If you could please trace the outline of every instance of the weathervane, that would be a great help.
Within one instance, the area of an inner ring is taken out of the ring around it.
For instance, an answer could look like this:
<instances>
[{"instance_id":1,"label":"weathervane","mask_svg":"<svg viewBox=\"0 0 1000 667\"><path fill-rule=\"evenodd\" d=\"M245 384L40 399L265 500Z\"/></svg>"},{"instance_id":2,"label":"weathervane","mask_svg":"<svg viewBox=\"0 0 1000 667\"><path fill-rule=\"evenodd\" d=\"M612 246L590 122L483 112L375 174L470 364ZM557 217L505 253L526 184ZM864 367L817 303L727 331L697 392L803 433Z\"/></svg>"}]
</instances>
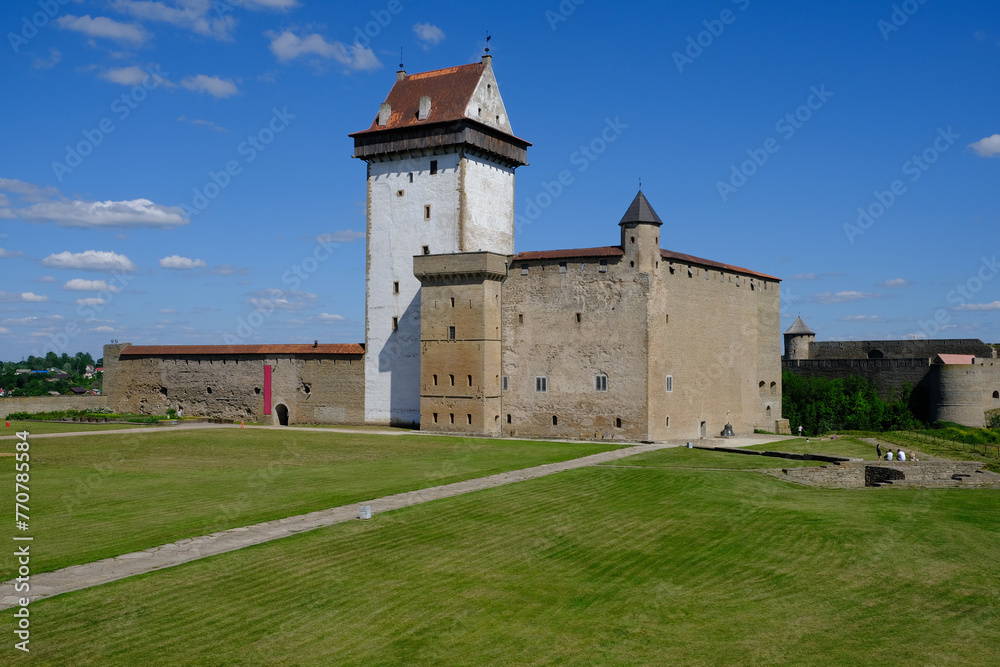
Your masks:
<instances>
[{"instance_id":1,"label":"weathervane","mask_svg":"<svg viewBox=\"0 0 1000 667\"><path fill-rule=\"evenodd\" d=\"M401 45L400 52L400 62L399 66L400 70L406 69L404 68L403 59L403 48Z\"/></svg>"},{"instance_id":2,"label":"weathervane","mask_svg":"<svg viewBox=\"0 0 1000 667\"><path fill-rule=\"evenodd\" d=\"M485 49L485 53L487 53L488 54L490 50L489 45L491 38L489 31L487 31L486 45Z\"/></svg>"}]
</instances>

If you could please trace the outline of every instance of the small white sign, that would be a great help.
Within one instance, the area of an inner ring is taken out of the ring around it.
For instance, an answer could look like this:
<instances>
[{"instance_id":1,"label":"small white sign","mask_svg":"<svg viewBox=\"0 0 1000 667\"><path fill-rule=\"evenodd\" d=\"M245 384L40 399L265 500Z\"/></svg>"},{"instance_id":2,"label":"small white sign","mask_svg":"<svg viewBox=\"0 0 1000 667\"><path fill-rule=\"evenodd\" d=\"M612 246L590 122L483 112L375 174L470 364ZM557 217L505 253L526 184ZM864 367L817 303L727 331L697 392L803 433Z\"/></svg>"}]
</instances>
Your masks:
<instances>
[{"instance_id":1,"label":"small white sign","mask_svg":"<svg viewBox=\"0 0 1000 667\"><path fill-rule=\"evenodd\" d=\"M361 505L359 508L359 518L362 520L366 520L371 519L372 514L370 505Z\"/></svg>"}]
</instances>

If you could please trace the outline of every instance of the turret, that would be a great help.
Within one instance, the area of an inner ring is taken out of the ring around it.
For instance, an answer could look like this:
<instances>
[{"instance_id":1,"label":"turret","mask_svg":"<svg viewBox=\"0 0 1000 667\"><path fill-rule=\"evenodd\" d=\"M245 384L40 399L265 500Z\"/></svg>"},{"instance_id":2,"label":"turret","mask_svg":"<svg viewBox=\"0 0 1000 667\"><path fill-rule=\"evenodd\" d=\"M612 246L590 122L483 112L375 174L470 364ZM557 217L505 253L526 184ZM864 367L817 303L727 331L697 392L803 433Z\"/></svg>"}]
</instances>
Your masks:
<instances>
[{"instance_id":1,"label":"turret","mask_svg":"<svg viewBox=\"0 0 1000 667\"><path fill-rule=\"evenodd\" d=\"M660 258L660 248L659 239L662 222L640 190L635 197L619 223L621 228L621 245L624 252L624 262L631 268L646 272L653 272Z\"/></svg>"},{"instance_id":2,"label":"turret","mask_svg":"<svg viewBox=\"0 0 1000 667\"><path fill-rule=\"evenodd\" d=\"M784 342L785 350L784 359L789 360L805 360L810 358L810 349L811 343L815 342L815 333L804 322L801 317L797 317L794 323L788 328L784 334Z\"/></svg>"}]
</instances>

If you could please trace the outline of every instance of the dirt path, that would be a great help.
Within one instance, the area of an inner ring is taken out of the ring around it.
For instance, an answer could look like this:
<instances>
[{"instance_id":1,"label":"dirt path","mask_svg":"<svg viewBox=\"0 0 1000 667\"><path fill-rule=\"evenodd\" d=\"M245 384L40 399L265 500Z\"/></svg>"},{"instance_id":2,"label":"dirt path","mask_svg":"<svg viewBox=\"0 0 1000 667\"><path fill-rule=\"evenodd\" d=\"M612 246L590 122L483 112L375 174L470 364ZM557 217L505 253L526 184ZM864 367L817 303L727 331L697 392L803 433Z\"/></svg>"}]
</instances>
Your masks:
<instances>
[{"instance_id":1,"label":"dirt path","mask_svg":"<svg viewBox=\"0 0 1000 667\"><path fill-rule=\"evenodd\" d=\"M568 470L591 466L665 448L683 446L682 442L630 445L618 449L557 463L547 464L399 494L228 530L175 542L132 553L30 576L30 597L32 601L94 586L289 536L298 533L357 519L361 505L370 505L372 515L436 500L546 476ZM727 440L701 440L698 444L723 443L727 446L745 446L774 441L781 436L758 436L735 437ZM0 588L0 609L12 608L25 593L14 593L14 581L6 581Z\"/></svg>"}]
</instances>

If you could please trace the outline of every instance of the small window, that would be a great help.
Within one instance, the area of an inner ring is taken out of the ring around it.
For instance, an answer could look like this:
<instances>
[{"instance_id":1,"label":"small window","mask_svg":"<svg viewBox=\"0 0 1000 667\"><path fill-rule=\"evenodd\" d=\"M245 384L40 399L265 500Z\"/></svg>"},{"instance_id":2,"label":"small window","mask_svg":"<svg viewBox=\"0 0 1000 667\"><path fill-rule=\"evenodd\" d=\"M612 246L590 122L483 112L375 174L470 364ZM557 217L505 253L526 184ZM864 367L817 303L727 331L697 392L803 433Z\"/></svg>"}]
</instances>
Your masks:
<instances>
[{"instance_id":1,"label":"small window","mask_svg":"<svg viewBox=\"0 0 1000 667\"><path fill-rule=\"evenodd\" d=\"M455 301L454 297L451 297L450 300L450 305L453 309L455 305Z\"/></svg>"},{"instance_id":2,"label":"small window","mask_svg":"<svg viewBox=\"0 0 1000 667\"><path fill-rule=\"evenodd\" d=\"M668 428L670 427L670 417L668 416L666 417L665 418L665 427Z\"/></svg>"},{"instance_id":3,"label":"small window","mask_svg":"<svg viewBox=\"0 0 1000 667\"><path fill-rule=\"evenodd\" d=\"M397 197L403 197L405 192L405 191L401 189L396 191L398 192L396 193Z\"/></svg>"},{"instance_id":4,"label":"small window","mask_svg":"<svg viewBox=\"0 0 1000 667\"><path fill-rule=\"evenodd\" d=\"M398 317L393 316L395 317L392 317L392 330L397 332L398 328Z\"/></svg>"},{"instance_id":5,"label":"small window","mask_svg":"<svg viewBox=\"0 0 1000 667\"><path fill-rule=\"evenodd\" d=\"M512 423L512 419L511 414L507 414L506 417L506 422L507 424L511 424Z\"/></svg>"},{"instance_id":6,"label":"small window","mask_svg":"<svg viewBox=\"0 0 1000 667\"><path fill-rule=\"evenodd\" d=\"M395 294L399 294L399 283L398 281L394 281L393 286L393 293Z\"/></svg>"},{"instance_id":7,"label":"small window","mask_svg":"<svg viewBox=\"0 0 1000 667\"><path fill-rule=\"evenodd\" d=\"M673 391L673 382L672 375L668 375L667 377L666 375L666 382L665 384L666 388L666 392L668 392L669 393Z\"/></svg>"},{"instance_id":8,"label":"small window","mask_svg":"<svg viewBox=\"0 0 1000 667\"><path fill-rule=\"evenodd\" d=\"M761 380L760 382L759 380L759 389L763 390L765 386L765 381Z\"/></svg>"},{"instance_id":9,"label":"small window","mask_svg":"<svg viewBox=\"0 0 1000 667\"><path fill-rule=\"evenodd\" d=\"M607 272L608 268L607 267L607 260L600 260L599 263L599 272Z\"/></svg>"},{"instance_id":10,"label":"small window","mask_svg":"<svg viewBox=\"0 0 1000 667\"><path fill-rule=\"evenodd\" d=\"M437 386L438 382L438 377L435 373L432 377L433 386Z\"/></svg>"},{"instance_id":11,"label":"small window","mask_svg":"<svg viewBox=\"0 0 1000 667\"><path fill-rule=\"evenodd\" d=\"M559 272L562 273L566 273L567 271L567 262L560 262L559 265Z\"/></svg>"},{"instance_id":12,"label":"small window","mask_svg":"<svg viewBox=\"0 0 1000 667\"><path fill-rule=\"evenodd\" d=\"M411 184L413 181L413 174L411 171L408 175L408 179Z\"/></svg>"},{"instance_id":13,"label":"small window","mask_svg":"<svg viewBox=\"0 0 1000 667\"><path fill-rule=\"evenodd\" d=\"M454 416L453 412L449 414L450 419L450 423L453 424L455 423Z\"/></svg>"},{"instance_id":14,"label":"small window","mask_svg":"<svg viewBox=\"0 0 1000 667\"><path fill-rule=\"evenodd\" d=\"M558 419L556 415L553 415L552 418L552 424L553 426L557 426L558 424Z\"/></svg>"},{"instance_id":15,"label":"small window","mask_svg":"<svg viewBox=\"0 0 1000 667\"><path fill-rule=\"evenodd\" d=\"M456 338L456 330L455 326L450 326L448 330L449 340L455 340Z\"/></svg>"},{"instance_id":16,"label":"small window","mask_svg":"<svg viewBox=\"0 0 1000 667\"><path fill-rule=\"evenodd\" d=\"M766 416L769 417L771 416L771 408L772 407L768 406L766 408Z\"/></svg>"},{"instance_id":17,"label":"small window","mask_svg":"<svg viewBox=\"0 0 1000 667\"><path fill-rule=\"evenodd\" d=\"M468 375L467 378L468 385L470 388L473 384L473 379L472 375Z\"/></svg>"},{"instance_id":18,"label":"small window","mask_svg":"<svg viewBox=\"0 0 1000 667\"><path fill-rule=\"evenodd\" d=\"M429 246L424 245L426 246L422 246L422 254L425 255L429 255L430 251Z\"/></svg>"},{"instance_id":19,"label":"small window","mask_svg":"<svg viewBox=\"0 0 1000 667\"><path fill-rule=\"evenodd\" d=\"M635 264L634 261L630 261L629 264L630 268L634 268Z\"/></svg>"},{"instance_id":20,"label":"small window","mask_svg":"<svg viewBox=\"0 0 1000 667\"><path fill-rule=\"evenodd\" d=\"M470 425L472 424L472 416L471 414L467 414L467 424Z\"/></svg>"},{"instance_id":21,"label":"small window","mask_svg":"<svg viewBox=\"0 0 1000 667\"><path fill-rule=\"evenodd\" d=\"M687 271L689 279L690 278L692 278L694 274L693 275L693 271L691 267L688 267Z\"/></svg>"},{"instance_id":22,"label":"small window","mask_svg":"<svg viewBox=\"0 0 1000 667\"><path fill-rule=\"evenodd\" d=\"M519 324L523 324L524 320L523 314L519 314L518 317L518 322Z\"/></svg>"},{"instance_id":23,"label":"small window","mask_svg":"<svg viewBox=\"0 0 1000 667\"><path fill-rule=\"evenodd\" d=\"M665 324L669 324L669 314L666 314L665 317Z\"/></svg>"},{"instance_id":24,"label":"small window","mask_svg":"<svg viewBox=\"0 0 1000 667\"><path fill-rule=\"evenodd\" d=\"M595 376L595 390L599 392L607 392L607 379L608 379L606 375L603 374Z\"/></svg>"},{"instance_id":25,"label":"small window","mask_svg":"<svg viewBox=\"0 0 1000 667\"><path fill-rule=\"evenodd\" d=\"M769 386L771 393L776 393L776 382L772 381Z\"/></svg>"},{"instance_id":26,"label":"small window","mask_svg":"<svg viewBox=\"0 0 1000 667\"><path fill-rule=\"evenodd\" d=\"M521 275L527 275L528 273L528 264L521 264Z\"/></svg>"},{"instance_id":27,"label":"small window","mask_svg":"<svg viewBox=\"0 0 1000 667\"><path fill-rule=\"evenodd\" d=\"M668 267L669 271L669 272L672 276L675 272L675 268L673 264L674 263L670 263Z\"/></svg>"},{"instance_id":28,"label":"small window","mask_svg":"<svg viewBox=\"0 0 1000 667\"><path fill-rule=\"evenodd\" d=\"M617 428L621 428L622 426L622 422L621 418L616 418L615 423L615 427Z\"/></svg>"},{"instance_id":29,"label":"small window","mask_svg":"<svg viewBox=\"0 0 1000 667\"><path fill-rule=\"evenodd\" d=\"M438 413L433 413L433 422L436 423L438 422Z\"/></svg>"},{"instance_id":30,"label":"small window","mask_svg":"<svg viewBox=\"0 0 1000 667\"><path fill-rule=\"evenodd\" d=\"M582 314L580 313L576 313L575 315L577 324L578 323L580 323L582 318Z\"/></svg>"},{"instance_id":31,"label":"small window","mask_svg":"<svg viewBox=\"0 0 1000 667\"><path fill-rule=\"evenodd\" d=\"M542 376L538 376L536 379L536 392L547 392L547 377Z\"/></svg>"},{"instance_id":32,"label":"small window","mask_svg":"<svg viewBox=\"0 0 1000 667\"><path fill-rule=\"evenodd\" d=\"M502 389L503 391L507 391L509 387L509 381L508 376L503 376L502 379Z\"/></svg>"},{"instance_id":33,"label":"small window","mask_svg":"<svg viewBox=\"0 0 1000 667\"><path fill-rule=\"evenodd\" d=\"M425 205L424 208L424 220L426 221L431 219L431 206L429 205Z\"/></svg>"},{"instance_id":34,"label":"small window","mask_svg":"<svg viewBox=\"0 0 1000 667\"><path fill-rule=\"evenodd\" d=\"M1000 399L1000 391L996 391L996 390L992 393L992 397L995 399Z\"/></svg>"},{"instance_id":35,"label":"small window","mask_svg":"<svg viewBox=\"0 0 1000 667\"><path fill-rule=\"evenodd\" d=\"M451 386L455 386L455 377L453 374L449 374L450 387Z\"/></svg>"},{"instance_id":36,"label":"small window","mask_svg":"<svg viewBox=\"0 0 1000 667\"><path fill-rule=\"evenodd\" d=\"M431 175L435 175L437 173L438 169L438 161L436 160L431 160L430 163L430 173Z\"/></svg>"},{"instance_id":37,"label":"small window","mask_svg":"<svg viewBox=\"0 0 1000 667\"><path fill-rule=\"evenodd\" d=\"M212 389L209 385L209 387L206 387L206 393L208 394L212 394Z\"/></svg>"}]
</instances>

